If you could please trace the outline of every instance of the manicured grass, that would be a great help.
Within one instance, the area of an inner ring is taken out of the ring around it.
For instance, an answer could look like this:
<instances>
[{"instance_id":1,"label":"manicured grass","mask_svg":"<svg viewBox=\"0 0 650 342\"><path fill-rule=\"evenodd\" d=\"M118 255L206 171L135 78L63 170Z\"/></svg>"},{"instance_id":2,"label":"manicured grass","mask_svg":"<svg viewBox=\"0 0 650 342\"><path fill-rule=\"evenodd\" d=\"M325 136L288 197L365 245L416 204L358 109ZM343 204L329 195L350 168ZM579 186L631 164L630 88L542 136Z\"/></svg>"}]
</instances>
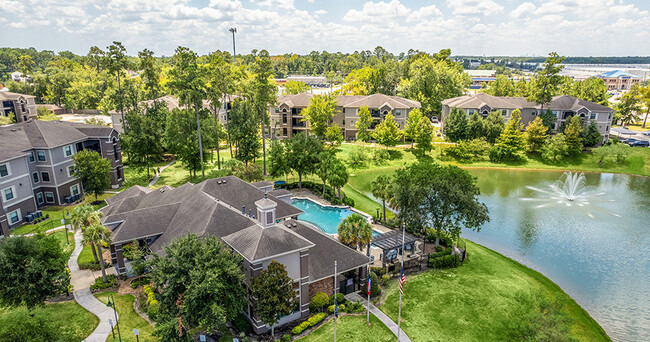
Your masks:
<instances>
[{"instance_id":1,"label":"manicured grass","mask_svg":"<svg viewBox=\"0 0 650 342\"><path fill-rule=\"evenodd\" d=\"M117 304L116 306L119 319L120 329L122 340L127 342L136 341L136 337L134 336L133 329L137 328L139 332L139 341L143 342L150 341L158 341L158 339L153 337L154 327L152 326L135 312L134 307L135 297L132 295L118 295L114 292L103 292L103 293L94 294L97 299L104 303L108 303L109 295L111 293ZM113 341L111 334L106 341L109 342Z\"/></svg>"},{"instance_id":2,"label":"manicured grass","mask_svg":"<svg viewBox=\"0 0 650 342\"><path fill-rule=\"evenodd\" d=\"M567 324L573 337L581 341L610 341L603 329L572 299L550 280L539 273L480 245L467 241L469 260L459 268L444 270L430 270L424 273L407 277L402 304L402 328L413 341L485 341L508 340L507 330L504 326L517 313L518 306L525 305L517 301L516 294L522 293L528 296L544 296L550 300L557 298L564 302L563 309L568 315ZM380 308L394 320L397 321L399 292L395 281L385 290L387 295L385 304ZM525 313L540 309L534 307L524 307Z\"/></svg>"},{"instance_id":3,"label":"manicured grass","mask_svg":"<svg viewBox=\"0 0 650 342\"><path fill-rule=\"evenodd\" d=\"M69 257L72 253L74 251L75 245L74 233L68 232L68 238L66 241L66 236L64 231L57 231L48 235L53 236L59 241L59 242L63 249L63 252Z\"/></svg>"},{"instance_id":4,"label":"manicured grass","mask_svg":"<svg viewBox=\"0 0 650 342\"><path fill-rule=\"evenodd\" d=\"M50 218L36 224L24 224L10 231L12 235L20 235L24 234L44 232L50 229L61 226L61 219L63 219L67 210L68 214L75 206L93 202L96 201L94 195L88 193L81 202L75 205L63 207L57 206L47 206L42 209L43 217L49 215ZM98 202L114 195L113 193L105 193L97 197ZM106 205L103 201L100 205L92 205L96 210Z\"/></svg>"},{"instance_id":5,"label":"manicured grass","mask_svg":"<svg viewBox=\"0 0 650 342\"><path fill-rule=\"evenodd\" d=\"M78 264L86 262L90 263L94 262L94 258L92 252L91 245L89 244L85 244L82 249L82 250L79 255L77 261Z\"/></svg>"},{"instance_id":6,"label":"manicured grass","mask_svg":"<svg viewBox=\"0 0 650 342\"><path fill-rule=\"evenodd\" d=\"M632 124L626 125L625 128L634 131L644 132L650 130L650 117L646 123L645 127L643 127L643 123L642 121ZM622 126L617 126L613 125L612 127L620 127Z\"/></svg>"},{"instance_id":7,"label":"manicured grass","mask_svg":"<svg viewBox=\"0 0 650 342\"><path fill-rule=\"evenodd\" d=\"M371 324L368 328L366 324L366 315L358 316L341 316L337 322L337 340L344 341L366 342L389 341L394 341L396 337L382 322L373 315L369 316ZM301 342L319 342L332 341L334 334L334 321L331 320L315 330L310 334L300 339Z\"/></svg>"},{"instance_id":8,"label":"manicured grass","mask_svg":"<svg viewBox=\"0 0 650 342\"><path fill-rule=\"evenodd\" d=\"M65 302L47 304L42 307L34 308L33 315L40 315L52 321L57 328L59 334L70 338L69 341L81 341L89 335L97 326L100 320L89 311L87 311L73 300ZM4 325L9 323L5 321L9 313L14 310L28 310L25 308L12 308L14 309L0 308L0 324Z\"/></svg>"}]
</instances>

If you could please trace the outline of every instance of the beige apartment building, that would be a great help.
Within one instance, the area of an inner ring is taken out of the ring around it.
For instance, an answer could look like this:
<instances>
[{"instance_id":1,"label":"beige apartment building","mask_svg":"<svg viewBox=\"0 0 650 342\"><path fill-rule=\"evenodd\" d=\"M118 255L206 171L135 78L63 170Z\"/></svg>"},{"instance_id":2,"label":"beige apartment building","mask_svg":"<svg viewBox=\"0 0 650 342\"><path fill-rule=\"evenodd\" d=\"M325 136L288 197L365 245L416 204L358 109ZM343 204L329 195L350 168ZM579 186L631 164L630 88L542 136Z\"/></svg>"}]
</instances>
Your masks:
<instances>
[{"instance_id":1,"label":"beige apartment building","mask_svg":"<svg viewBox=\"0 0 650 342\"><path fill-rule=\"evenodd\" d=\"M639 76L618 70L613 70L615 71L606 72L598 75L597 77L603 79L608 88L608 90L625 91L629 90L634 84L639 84L641 80Z\"/></svg>"}]
</instances>

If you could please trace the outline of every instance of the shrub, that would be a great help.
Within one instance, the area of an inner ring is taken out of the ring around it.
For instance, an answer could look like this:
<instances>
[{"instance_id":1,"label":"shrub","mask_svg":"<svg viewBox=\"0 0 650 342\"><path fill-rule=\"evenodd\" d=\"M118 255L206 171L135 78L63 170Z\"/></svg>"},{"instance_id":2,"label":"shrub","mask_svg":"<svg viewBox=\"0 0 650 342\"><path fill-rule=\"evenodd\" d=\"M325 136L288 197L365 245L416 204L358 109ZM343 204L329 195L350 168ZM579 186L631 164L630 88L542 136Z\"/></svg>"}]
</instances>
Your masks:
<instances>
[{"instance_id":1,"label":"shrub","mask_svg":"<svg viewBox=\"0 0 650 342\"><path fill-rule=\"evenodd\" d=\"M300 334L309 327L309 323L306 321L304 321L292 329L292 333L295 335L299 335Z\"/></svg>"},{"instance_id":2,"label":"shrub","mask_svg":"<svg viewBox=\"0 0 650 342\"><path fill-rule=\"evenodd\" d=\"M384 149L375 149L373 152L372 158L374 163L378 165L382 165L387 163L387 161L391 159L389 152Z\"/></svg>"},{"instance_id":3,"label":"shrub","mask_svg":"<svg viewBox=\"0 0 650 342\"><path fill-rule=\"evenodd\" d=\"M132 260L132 255L133 253L132 246L129 244L122 246L122 253L128 260Z\"/></svg>"},{"instance_id":4,"label":"shrub","mask_svg":"<svg viewBox=\"0 0 650 342\"><path fill-rule=\"evenodd\" d=\"M151 286L147 285L146 285L144 286L143 287L144 293L148 295L149 292L152 292L152 290Z\"/></svg>"},{"instance_id":5,"label":"shrub","mask_svg":"<svg viewBox=\"0 0 650 342\"><path fill-rule=\"evenodd\" d=\"M337 303L340 305L345 303L346 302L345 295L341 293L337 293L336 296ZM329 298L329 304L332 305L334 304L334 296L333 296Z\"/></svg>"},{"instance_id":6,"label":"shrub","mask_svg":"<svg viewBox=\"0 0 650 342\"><path fill-rule=\"evenodd\" d=\"M131 287L134 289L141 285L145 285L149 284L150 281L148 277L145 277L131 281Z\"/></svg>"},{"instance_id":7,"label":"shrub","mask_svg":"<svg viewBox=\"0 0 650 342\"><path fill-rule=\"evenodd\" d=\"M368 160L368 155L365 149L360 148L356 148L351 150L350 153L348 157L348 165L353 168L355 168L360 167L365 165L366 160Z\"/></svg>"},{"instance_id":8,"label":"shrub","mask_svg":"<svg viewBox=\"0 0 650 342\"><path fill-rule=\"evenodd\" d=\"M102 277L100 277L96 278L95 283L93 283L90 287L91 290L104 289L113 287L117 287L118 283L117 278L115 275L108 275L107 278L107 282L103 281Z\"/></svg>"},{"instance_id":9,"label":"shrub","mask_svg":"<svg viewBox=\"0 0 650 342\"><path fill-rule=\"evenodd\" d=\"M446 246L446 247L450 247L453 245L453 241L450 235L446 232L442 231L440 234L439 238L440 240L440 244ZM427 238L426 238L428 242L435 242L437 237L437 233L435 230L431 230L427 236Z\"/></svg>"},{"instance_id":10,"label":"shrub","mask_svg":"<svg viewBox=\"0 0 650 342\"><path fill-rule=\"evenodd\" d=\"M390 276L388 274L384 274L382 277L382 281L384 284L390 280Z\"/></svg>"},{"instance_id":11,"label":"shrub","mask_svg":"<svg viewBox=\"0 0 650 342\"><path fill-rule=\"evenodd\" d=\"M243 333L247 334L252 331L250 323L247 318L240 313L240 314L235 317L231 322L237 331Z\"/></svg>"},{"instance_id":12,"label":"shrub","mask_svg":"<svg viewBox=\"0 0 650 342\"><path fill-rule=\"evenodd\" d=\"M476 160L483 160L490 150L490 144L483 138L477 138L479 139L465 140L461 141L456 145L447 147L444 151L443 155L451 157L457 160L465 160L469 161Z\"/></svg>"},{"instance_id":13,"label":"shrub","mask_svg":"<svg viewBox=\"0 0 650 342\"><path fill-rule=\"evenodd\" d=\"M89 269L95 271L100 270L101 268L100 264L93 261L89 261L91 262L84 262L78 263L80 269Z\"/></svg>"},{"instance_id":14,"label":"shrub","mask_svg":"<svg viewBox=\"0 0 650 342\"><path fill-rule=\"evenodd\" d=\"M157 317L160 309L160 305L158 301L157 300L153 300L149 305L149 307L147 313L149 317L153 320L156 320Z\"/></svg>"},{"instance_id":15,"label":"shrub","mask_svg":"<svg viewBox=\"0 0 650 342\"><path fill-rule=\"evenodd\" d=\"M318 311L322 312L324 307L328 305L330 299L328 295L322 292L317 292L312 299L311 303L310 304L310 310L313 311Z\"/></svg>"},{"instance_id":16,"label":"shrub","mask_svg":"<svg viewBox=\"0 0 650 342\"><path fill-rule=\"evenodd\" d=\"M435 254L430 256L429 261L429 267L433 268L437 268L439 269L456 267L460 265L460 256L458 255L445 254L441 255L439 254Z\"/></svg>"},{"instance_id":17,"label":"shrub","mask_svg":"<svg viewBox=\"0 0 650 342\"><path fill-rule=\"evenodd\" d=\"M290 342L291 340L291 336L288 334L286 334L282 336L281 341L282 342Z\"/></svg>"},{"instance_id":18,"label":"shrub","mask_svg":"<svg viewBox=\"0 0 650 342\"><path fill-rule=\"evenodd\" d=\"M312 327L316 325L322 321L326 316L325 313L318 313L312 316L307 320L309 328L310 327Z\"/></svg>"},{"instance_id":19,"label":"shrub","mask_svg":"<svg viewBox=\"0 0 650 342\"><path fill-rule=\"evenodd\" d=\"M346 206L354 207L355 203L355 201L351 198L346 196L344 197L343 198L343 204L348 205Z\"/></svg>"},{"instance_id":20,"label":"shrub","mask_svg":"<svg viewBox=\"0 0 650 342\"><path fill-rule=\"evenodd\" d=\"M435 246L435 248L434 248L436 253L441 252L445 249L442 248L442 246Z\"/></svg>"},{"instance_id":21,"label":"shrub","mask_svg":"<svg viewBox=\"0 0 650 342\"><path fill-rule=\"evenodd\" d=\"M334 312L334 305L330 305L327 310L329 314L333 314Z\"/></svg>"},{"instance_id":22,"label":"shrub","mask_svg":"<svg viewBox=\"0 0 650 342\"><path fill-rule=\"evenodd\" d=\"M371 272L371 296L377 296L381 294L381 287L380 287L377 275L373 272L372 274Z\"/></svg>"},{"instance_id":23,"label":"shrub","mask_svg":"<svg viewBox=\"0 0 650 342\"><path fill-rule=\"evenodd\" d=\"M375 273L378 276L384 276L382 275L386 274L386 270L384 268L380 267L371 267L371 272Z\"/></svg>"},{"instance_id":24,"label":"shrub","mask_svg":"<svg viewBox=\"0 0 650 342\"><path fill-rule=\"evenodd\" d=\"M348 304L349 312L364 312L365 310L365 308L363 304L358 300L356 302Z\"/></svg>"}]
</instances>

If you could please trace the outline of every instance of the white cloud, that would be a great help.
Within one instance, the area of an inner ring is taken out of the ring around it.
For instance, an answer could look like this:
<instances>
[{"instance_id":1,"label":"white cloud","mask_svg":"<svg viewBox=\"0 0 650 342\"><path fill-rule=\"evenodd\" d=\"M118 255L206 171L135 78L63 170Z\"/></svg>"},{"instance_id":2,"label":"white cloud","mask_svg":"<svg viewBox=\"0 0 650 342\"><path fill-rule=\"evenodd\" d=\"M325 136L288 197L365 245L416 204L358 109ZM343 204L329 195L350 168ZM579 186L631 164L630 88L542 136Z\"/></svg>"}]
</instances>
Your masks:
<instances>
[{"instance_id":1,"label":"white cloud","mask_svg":"<svg viewBox=\"0 0 650 342\"><path fill-rule=\"evenodd\" d=\"M322 9L321 9L314 11L314 14L317 15L322 15L327 14L327 11Z\"/></svg>"},{"instance_id":2,"label":"white cloud","mask_svg":"<svg viewBox=\"0 0 650 342\"><path fill-rule=\"evenodd\" d=\"M530 2L525 2L513 10L509 15L512 18L519 18L527 16L533 14L536 8L535 5Z\"/></svg>"},{"instance_id":3,"label":"white cloud","mask_svg":"<svg viewBox=\"0 0 650 342\"><path fill-rule=\"evenodd\" d=\"M493 15L499 13L503 11L503 6L502 6L491 0L447 0L448 7L453 8L453 14L458 15Z\"/></svg>"}]
</instances>

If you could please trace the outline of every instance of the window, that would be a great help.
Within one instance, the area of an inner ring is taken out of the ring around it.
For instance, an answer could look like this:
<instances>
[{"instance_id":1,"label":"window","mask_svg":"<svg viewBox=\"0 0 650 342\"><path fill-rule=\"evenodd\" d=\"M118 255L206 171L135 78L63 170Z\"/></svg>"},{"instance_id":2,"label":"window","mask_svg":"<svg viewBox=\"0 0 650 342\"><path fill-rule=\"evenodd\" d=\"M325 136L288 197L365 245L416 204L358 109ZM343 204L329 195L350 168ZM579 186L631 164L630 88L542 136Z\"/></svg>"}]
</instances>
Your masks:
<instances>
[{"instance_id":1,"label":"window","mask_svg":"<svg viewBox=\"0 0 650 342\"><path fill-rule=\"evenodd\" d=\"M507 111L508 110L504 109L502 110L501 111L503 116L506 116L507 115Z\"/></svg>"},{"instance_id":2,"label":"window","mask_svg":"<svg viewBox=\"0 0 650 342\"><path fill-rule=\"evenodd\" d=\"M596 113L591 113L590 116L590 120L595 120L596 118Z\"/></svg>"},{"instance_id":3,"label":"window","mask_svg":"<svg viewBox=\"0 0 650 342\"><path fill-rule=\"evenodd\" d=\"M275 113L279 113L279 109L277 106L275 109Z\"/></svg>"},{"instance_id":4,"label":"window","mask_svg":"<svg viewBox=\"0 0 650 342\"><path fill-rule=\"evenodd\" d=\"M37 151L37 160L40 161L46 161L45 151Z\"/></svg>"},{"instance_id":5,"label":"window","mask_svg":"<svg viewBox=\"0 0 650 342\"><path fill-rule=\"evenodd\" d=\"M342 120L342 124L344 127L345 123L345 119Z\"/></svg>"},{"instance_id":6,"label":"window","mask_svg":"<svg viewBox=\"0 0 650 342\"><path fill-rule=\"evenodd\" d=\"M282 133L283 136L287 136L287 128L283 128Z\"/></svg>"},{"instance_id":7,"label":"window","mask_svg":"<svg viewBox=\"0 0 650 342\"><path fill-rule=\"evenodd\" d=\"M73 165L69 165L68 167L67 165L67 171L68 177L73 177L72 170Z\"/></svg>"},{"instance_id":8,"label":"window","mask_svg":"<svg viewBox=\"0 0 650 342\"><path fill-rule=\"evenodd\" d=\"M15 189L13 186L2 190L2 194L5 202L8 201L9 201L15 198Z\"/></svg>"},{"instance_id":9,"label":"window","mask_svg":"<svg viewBox=\"0 0 650 342\"><path fill-rule=\"evenodd\" d=\"M52 192L44 192L45 198L45 202L48 203L54 203L54 197Z\"/></svg>"},{"instance_id":10,"label":"window","mask_svg":"<svg viewBox=\"0 0 650 342\"><path fill-rule=\"evenodd\" d=\"M395 116L401 116L401 110L396 110L395 112Z\"/></svg>"},{"instance_id":11,"label":"window","mask_svg":"<svg viewBox=\"0 0 650 342\"><path fill-rule=\"evenodd\" d=\"M30 151L28 155L29 161L30 163L35 161L35 159L34 152L32 151Z\"/></svg>"},{"instance_id":12,"label":"window","mask_svg":"<svg viewBox=\"0 0 650 342\"><path fill-rule=\"evenodd\" d=\"M1 165L0 166L0 177L5 177L10 175L10 168L8 164L3 164Z\"/></svg>"},{"instance_id":13,"label":"window","mask_svg":"<svg viewBox=\"0 0 650 342\"><path fill-rule=\"evenodd\" d=\"M71 195L74 196L79 195L79 188L77 184L76 184L71 187L70 186Z\"/></svg>"},{"instance_id":14,"label":"window","mask_svg":"<svg viewBox=\"0 0 650 342\"><path fill-rule=\"evenodd\" d=\"M471 115L475 113L475 110L473 109L469 109L468 114Z\"/></svg>"},{"instance_id":15,"label":"window","mask_svg":"<svg viewBox=\"0 0 650 342\"><path fill-rule=\"evenodd\" d=\"M41 172L41 178L43 181L44 182L50 182L50 177L48 172Z\"/></svg>"},{"instance_id":16,"label":"window","mask_svg":"<svg viewBox=\"0 0 650 342\"><path fill-rule=\"evenodd\" d=\"M40 192L36 194L36 196L38 204L43 204L44 200L42 192Z\"/></svg>"},{"instance_id":17,"label":"window","mask_svg":"<svg viewBox=\"0 0 650 342\"><path fill-rule=\"evenodd\" d=\"M532 110L531 114L534 116L537 116L537 111L536 110Z\"/></svg>"},{"instance_id":18,"label":"window","mask_svg":"<svg viewBox=\"0 0 650 342\"><path fill-rule=\"evenodd\" d=\"M117 167L116 170L117 178L118 180L122 180L122 169L121 167Z\"/></svg>"},{"instance_id":19,"label":"window","mask_svg":"<svg viewBox=\"0 0 650 342\"><path fill-rule=\"evenodd\" d=\"M10 224L14 224L19 222L21 219L21 213L20 209L18 209L11 212L10 212L8 216Z\"/></svg>"},{"instance_id":20,"label":"window","mask_svg":"<svg viewBox=\"0 0 650 342\"><path fill-rule=\"evenodd\" d=\"M39 179L38 172L35 172L32 174L33 180L34 183L38 183L39 181Z\"/></svg>"},{"instance_id":21,"label":"window","mask_svg":"<svg viewBox=\"0 0 650 342\"><path fill-rule=\"evenodd\" d=\"M346 113L346 109L344 107L342 110L343 115L344 114Z\"/></svg>"},{"instance_id":22,"label":"window","mask_svg":"<svg viewBox=\"0 0 650 342\"><path fill-rule=\"evenodd\" d=\"M610 114L609 112L608 119L609 120L611 120L612 116L611 112Z\"/></svg>"},{"instance_id":23,"label":"window","mask_svg":"<svg viewBox=\"0 0 650 342\"><path fill-rule=\"evenodd\" d=\"M64 154L66 157L70 157L73 154L72 145L67 145L69 146L64 146Z\"/></svg>"}]
</instances>

